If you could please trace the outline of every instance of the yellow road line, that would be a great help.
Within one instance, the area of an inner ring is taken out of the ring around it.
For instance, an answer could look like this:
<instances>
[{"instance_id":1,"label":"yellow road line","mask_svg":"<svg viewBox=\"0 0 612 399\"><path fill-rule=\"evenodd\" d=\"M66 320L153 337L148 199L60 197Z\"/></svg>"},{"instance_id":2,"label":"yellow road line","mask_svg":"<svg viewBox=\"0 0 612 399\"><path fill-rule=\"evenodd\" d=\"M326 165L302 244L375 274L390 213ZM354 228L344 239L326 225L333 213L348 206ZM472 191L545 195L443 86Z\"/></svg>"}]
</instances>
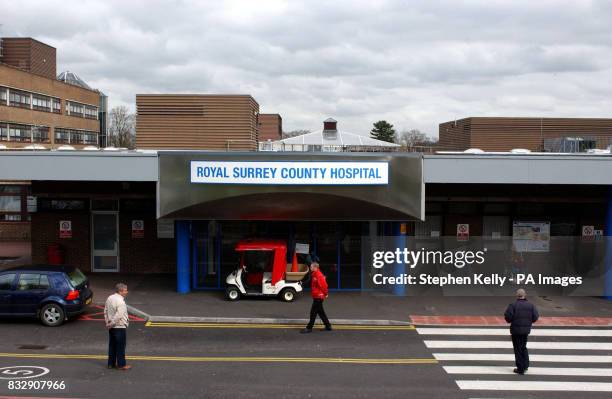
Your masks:
<instances>
[{"instance_id":1,"label":"yellow road line","mask_svg":"<svg viewBox=\"0 0 612 399\"><path fill-rule=\"evenodd\" d=\"M303 325L287 324L252 324L230 323L205 323L183 322L153 322L149 321L144 324L148 327L185 328L225 328L229 329L233 328L238 329L301 329L305 327ZM415 330L414 325L387 326L365 325L334 325L334 330L381 330L392 331L397 330L402 331ZM314 327L324 327L321 325L317 325Z\"/></svg>"},{"instance_id":2,"label":"yellow road line","mask_svg":"<svg viewBox=\"0 0 612 399\"><path fill-rule=\"evenodd\" d=\"M438 364L437 360L433 358L371 358L344 358L332 357L328 358L270 357L212 357L206 356L196 357L156 356L127 356L127 360L156 361L187 362L251 362L274 363L334 363L359 364ZM88 359L103 360L107 359L107 355L79 354L60 354L0 353L0 358L17 358L40 359Z\"/></svg>"}]
</instances>

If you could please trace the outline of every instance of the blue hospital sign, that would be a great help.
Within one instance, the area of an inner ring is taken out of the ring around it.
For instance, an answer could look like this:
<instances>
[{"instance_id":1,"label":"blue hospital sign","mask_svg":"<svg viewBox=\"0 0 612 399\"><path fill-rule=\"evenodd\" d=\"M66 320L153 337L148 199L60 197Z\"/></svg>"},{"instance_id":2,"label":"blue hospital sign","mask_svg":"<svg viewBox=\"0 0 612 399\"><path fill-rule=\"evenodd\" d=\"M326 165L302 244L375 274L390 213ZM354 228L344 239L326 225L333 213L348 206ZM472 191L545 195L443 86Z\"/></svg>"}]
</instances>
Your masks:
<instances>
[{"instance_id":1,"label":"blue hospital sign","mask_svg":"<svg viewBox=\"0 0 612 399\"><path fill-rule=\"evenodd\" d=\"M191 183L282 185L388 185L388 162L296 162L256 161L252 162L230 161L190 161Z\"/></svg>"}]
</instances>

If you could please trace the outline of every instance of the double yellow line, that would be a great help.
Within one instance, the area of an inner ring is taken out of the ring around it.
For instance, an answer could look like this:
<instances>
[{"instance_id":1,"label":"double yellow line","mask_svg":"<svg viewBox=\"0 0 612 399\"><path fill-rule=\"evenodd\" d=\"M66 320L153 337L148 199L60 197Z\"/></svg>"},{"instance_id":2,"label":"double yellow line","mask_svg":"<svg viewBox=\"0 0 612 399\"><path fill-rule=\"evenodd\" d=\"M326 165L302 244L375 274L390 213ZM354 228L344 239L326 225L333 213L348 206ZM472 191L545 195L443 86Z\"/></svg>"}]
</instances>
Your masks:
<instances>
[{"instance_id":1,"label":"double yellow line","mask_svg":"<svg viewBox=\"0 0 612 399\"><path fill-rule=\"evenodd\" d=\"M188 356L184 357L170 356L126 356L127 360L138 361L154 361L177 362L244 362L267 363L332 363L355 364L396 364L400 365L417 364L437 364L438 360L431 358L367 358L349 358L331 357L327 358L315 357L310 358L288 357L232 357ZM54 359L72 359L107 360L107 355L79 354L40 354L18 353L0 353L0 358Z\"/></svg>"},{"instance_id":2,"label":"double yellow line","mask_svg":"<svg viewBox=\"0 0 612 399\"><path fill-rule=\"evenodd\" d=\"M174 328L203 328L248 329L303 329L304 325L288 324L283 324L261 323L257 324L235 323L208 323L186 322L155 322L149 321L145 323L145 327ZM334 325L334 330L365 330L404 331L415 330L414 325L394 325L390 326L366 325ZM314 327L323 327L322 325Z\"/></svg>"}]
</instances>

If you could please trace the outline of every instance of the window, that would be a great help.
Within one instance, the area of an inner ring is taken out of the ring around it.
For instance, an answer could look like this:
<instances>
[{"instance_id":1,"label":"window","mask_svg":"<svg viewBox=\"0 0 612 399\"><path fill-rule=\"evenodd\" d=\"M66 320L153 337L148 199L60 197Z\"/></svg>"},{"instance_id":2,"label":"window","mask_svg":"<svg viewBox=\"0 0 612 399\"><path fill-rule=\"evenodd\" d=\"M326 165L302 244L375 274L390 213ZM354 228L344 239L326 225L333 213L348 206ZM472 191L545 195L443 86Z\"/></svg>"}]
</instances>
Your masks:
<instances>
[{"instance_id":1,"label":"window","mask_svg":"<svg viewBox=\"0 0 612 399\"><path fill-rule=\"evenodd\" d=\"M77 287L87 282L87 277L77 268L76 268L71 271L67 272L68 277L72 286L76 288Z\"/></svg>"},{"instance_id":2,"label":"window","mask_svg":"<svg viewBox=\"0 0 612 399\"><path fill-rule=\"evenodd\" d=\"M21 212L21 196L14 196L2 195L0 198L0 212Z\"/></svg>"},{"instance_id":3,"label":"window","mask_svg":"<svg viewBox=\"0 0 612 399\"><path fill-rule=\"evenodd\" d=\"M26 125L9 124L9 141L18 141L23 142L30 141L31 139L30 131L30 127Z\"/></svg>"},{"instance_id":4,"label":"window","mask_svg":"<svg viewBox=\"0 0 612 399\"><path fill-rule=\"evenodd\" d=\"M0 185L0 194L21 194L22 191L21 186L17 185Z\"/></svg>"},{"instance_id":5,"label":"window","mask_svg":"<svg viewBox=\"0 0 612 399\"><path fill-rule=\"evenodd\" d=\"M55 142L58 143L66 143L64 144L70 143L70 131L67 129L60 128L56 128L55 131Z\"/></svg>"},{"instance_id":6,"label":"window","mask_svg":"<svg viewBox=\"0 0 612 399\"><path fill-rule=\"evenodd\" d=\"M10 274L6 274L0 275L0 290L11 290L13 282L14 282L16 274L14 273L8 273Z\"/></svg>"},{"instance_id":7,"label":"window","mask_svg":"<svg viewBox=\"0 0 612 399\"><path fill-rule=\"evenodd\" d=\"M71 143L82 144L83 140L83 133L80 131L75 130L71 130L70 137L70 141Z\"/></svg>"},{"instance_id":8,"label":"window","mask_svg":"<svg viewBox=\"0 0 612 399\"><path fill-rule=\"evenodd\" d=\"M98 115L98 112L97 107L95 107L86 105L84 106L85 112L85 118L90 119L97 119Z\"/></svg>"},{"instance_id":9,"label":"window","mask_svg":"<svg viewBox=\"0 0 612 399\"><path fill-rule=\"evenodd\" d=\"M73 116L82 117L84 116L84 106L81 104L76 103L72 102L67 102L67 106L69 115Z\"/></svg>"},{"instance_id":10,"label":"window","mask_svg":"<svg viewBox=\"0 0 612 399\"><path fill-rule=\"evenodd\" d=\"M42 111L51 112L51 98L49 97L36 94L35 93L32 97L32 108L36 110Z\"/></svg>"},{"instance_id":11,"label":"window","mask_svg":"<svg viewBox=\"0 0 612 399\"><path fill-rule=\"evenodd\" d=\"M6 102L8 97L7 92L7 88L3 87L0 87L0 105L6 105Z\"/></svg>"},{"instance_id":12,"label":"window","mask_svg":"<svg viewBox=\"0 0 612 399\"><path fill-rule=\"evenodd\" d=\"M5 214L4 216L4 220L7 221L21 221L21 215L19 214Z\"/></svg>"},{"instance_id":13,"label":"window","mask_svg":"<svg viewBox=\"0 0 612 399\"><path fill-rule=\"evenodd\" d=\"M52 112L61 114L61 100L58 98L52 98Z\"/></svg>"},{"instance_id":14,"label":"window","mask_svg":"<svg viewBox=\"0 0 612 399\"><path fill-rule=\"evenodd\" d=\"M63 128L55 128L55 142L58 143L83 144L98 145L98 133L96 132L79 130Z\"/></svg>"},{"instance_id":15,"label":"window","mask_svg":"<svg viewBox=\"0 0 612 399\"><path fill-rule=\"evenodd\" d=\"M37 126L33 128L32 137L32 141L35 142L48 142L49 140L49 127L43 126Z\"/></svg>"},{"instance_id":16,"label":"window","mask_svg":"<svg viewBox=\"0 0 612 399\"><path fill-rule=\"evenodd\" d=\"M6 124L2 123L0 123L0 141L8 141L8 128Z\"/></svg>"},{"instance_id":17,"label":"window","mask_svg":"<svg viewBox=\"0 0 612 399\"><path fill-rule=\"evenodd\" d=\"M11 89L10 94L9 102L11 106L26 108L30 108L30 94L22 91Z\"/></svg>"},{"instance_id":18,"label":"window","mask_svg":"<svg viewBox=\"0 0 612 399\"><path fill-rule=\"evenodd\" d=\"M86 144L93 145L97 145L97 134L92 132L84 132L83 135L83 143Z\"/></svg>"},{"instance_id":19,"label":"window","mask_svg":"<svg viewBox=\"0 0 612 399\"><path fill-rule=\"evenodd\" d=\"M30 290L45 290L49 288L48 276L35 273L22 273L19 278L17 286L17 290L21 291Z\"/></svg>"}]
</instances>

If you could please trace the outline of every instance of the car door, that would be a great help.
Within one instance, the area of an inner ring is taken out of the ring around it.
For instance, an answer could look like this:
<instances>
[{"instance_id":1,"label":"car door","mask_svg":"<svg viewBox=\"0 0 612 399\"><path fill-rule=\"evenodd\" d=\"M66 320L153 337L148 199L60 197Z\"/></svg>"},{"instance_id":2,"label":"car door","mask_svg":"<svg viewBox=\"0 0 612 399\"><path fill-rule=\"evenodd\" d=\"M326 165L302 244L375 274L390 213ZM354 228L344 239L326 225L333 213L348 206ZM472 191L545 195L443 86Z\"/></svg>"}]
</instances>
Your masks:
<instances>
[{"instance_id":1,"label":"car door","mask_svg":"<svg viewBox=\"0 0 612 399\"><path fill-rule=\"evenodd\" d=\"M14 284L16 276L16 273L10 273L7 272L0 274L0 315L8 315L12 313L11 309L12 295L14 288Z\"/></svg>"},{"instance_id":2,"label":"car door","mask_svg":"<svg viewBox=\"0 0 612 399\"><path fill-rule=\"evenodd\" d=\"M18 279L13 296L13 313L17 315L35 315L37 312L41 301L46 297L49 290L49 280L47 274L23 272L19 274Z\"/></svg>"}]
</instances>

